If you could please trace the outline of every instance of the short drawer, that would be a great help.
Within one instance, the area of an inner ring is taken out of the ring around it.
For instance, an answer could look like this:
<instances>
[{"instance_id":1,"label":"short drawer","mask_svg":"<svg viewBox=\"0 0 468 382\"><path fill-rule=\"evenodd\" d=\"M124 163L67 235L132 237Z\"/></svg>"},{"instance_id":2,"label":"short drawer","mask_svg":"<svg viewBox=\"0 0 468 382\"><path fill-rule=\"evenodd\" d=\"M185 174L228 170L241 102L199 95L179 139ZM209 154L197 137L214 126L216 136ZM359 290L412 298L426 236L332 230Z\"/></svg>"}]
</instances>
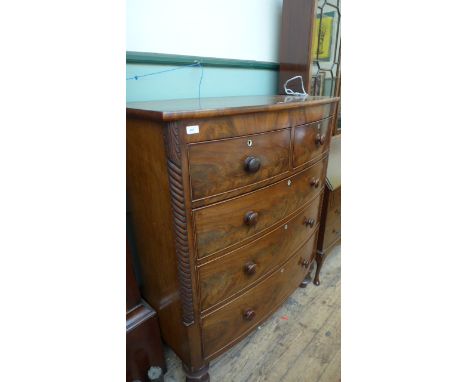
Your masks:
<instances>
[{"instance_id":1,"label":"short drawer","mask_svg":"<svg viewBox=\"0 0 468 382\"><path fill-rule=\"evenodd\" d=\"M192 200L196 200L252 184L272 177L288 171L290 152L290 128L276 131L250 135L242 137L194 144L189 145L189 163L191 184Z\"/></svg>"},{"instance_id":2,"label":"short drawer","mask_svg":"<svg viewBox=\"0 0 468 382\"><path fill-rule=\"evenodd\" d=\"M322 190L324 181L324 169L325 163L323 160L287 179L282 180L274 184L236 198L198 209L193 211L195 226L197 251L199 259L236 244L240 245L243 241L260 234L268 228L304 206L308 202L312 200Z\"/></svg>"},{"instance_id":3,"label":"short drawer","mask_svg":"<svg viewBox=\"0 0 468 382\"><path fill-rule=\"evenodd\" d=\"M241 247L228 254L199 267L199 279L202 310L206 309L246 288L291 256L315 231L318 226L318 214L321 199L319 195L299 213L282 225L256 240Z\"/></svg>"},{"instance_id":4,"label":"short drawer","mask_svg":"<svg viewBox=\"0 0 468 382\"><path fill-rule=\"evenodd\" d=\"M295 127L294 131L293 148L293 166L297 167L313 160L328 150L331 133L331 118L329 118L324 120Z\"/></svg>"},{"instance_id":5,"label":"short drawer","mask_svg":"<svg viewBox=\"0 0 468 382\"><path fill-rule=\"evenodd\" d=\"M314 235L284 265L270 276L245 293L213 313L209 314L202 319L202 333L205 356L207 358L214 356L224 348L242 337L255 327L282 304L287 297L297 288L306 275L308 266L313 256L316 235Z\"/></svg>"}]
</instances>

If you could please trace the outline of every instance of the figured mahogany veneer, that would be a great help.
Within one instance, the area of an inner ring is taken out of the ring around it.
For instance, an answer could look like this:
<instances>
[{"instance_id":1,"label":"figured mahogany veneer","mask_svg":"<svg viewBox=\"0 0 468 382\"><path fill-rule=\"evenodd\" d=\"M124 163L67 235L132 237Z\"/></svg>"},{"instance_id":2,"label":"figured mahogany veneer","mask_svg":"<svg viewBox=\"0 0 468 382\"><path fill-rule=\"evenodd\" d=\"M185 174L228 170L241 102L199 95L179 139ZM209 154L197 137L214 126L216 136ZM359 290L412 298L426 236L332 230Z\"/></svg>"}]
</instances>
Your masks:
<instances>
[{"instance_id":1,"label":"figured mahogany veneer","mask_svg":"<svg viewBox=\"0 0 468 382\"><path fill-rule=\"evenodd\" d=\"M220 250L228 248L260 233L282 219L288 216L316 196L323 189L324 179L324 169L326 165L326 158L310 167L286 179L254 192L221 203L195 210L194 219L196 230L196 240L199 258L213 254ZM257 213L256 224L247 224L244 215L249 212Z\"/></svg>"},{"instance_id":2,"label":"figured mahogany veneer","mask_svg":"<svg viewBox=\"0 0 468 382\"><path fill-rule=\"evenodd\" d=\"M249 286L287 259L301 245L313 234L318 226L317 218L321 200L318 194L313 201L288 221L256 240L245 245L222 257L203 265L199 269L200 299L202 311L215 304L224 300Z\"/></svg>"},{"instance_id":3,"label":"figured mahogany veneer","mask_svg":"<svg viewBox=\"0 0 468 382\"><path fill-rule=\"evenodd\" d=\"M143 296L157 311L163 339L182 360L188 381L209 381L208 366L210 360L241 339L269 316L294 290L304 278L315 255L316 240L320 227L318 214L323 200L324 178L328 160L329 133L327 117L333 119L337 98L313 97L257 96L133 103L127 105L127 189L129 205L132 213L136 244L141 266Z\"/></svg>"},{"instance_id":4,"label":"figured mahogany veneer","mask_svg":"<svg viewBox=\"0 0 468 382\"><path fill-rule=\"evenodd\" d=\"M285 172L289 171L290 128L282 130L228 139L195 144L189 146L189 162L192 191L192 199L196 200L204 197L214 195L260 181Z\"/></svg>"},{"instance_id":5,"label":"figured mahogany veneer","mask_svg":"<svg viewBox=\"0 0 468 382\"><path fill-rule=\"evenodd\" d=\"M296 127L294 133L294 143L293 162L293 166L297 167L313 160L319 157L328 149L330 136L329 129L330 131L330 123L331 117L322 121L312 123Z\"/></svg>"},{"instance_id":6,"label":"figured mahogany veneer","mask_svg":"<svg viewBox=\"0 0 468 382\"><path fill-rule=\"evenodd\" d=\"M296 252L294 256L269 277L262 281L243 295L235 299L222 308L204 317L202 325L204 350L208 359L212 358L241 338L244 334L266 319L270 313L278 308L283 302L298 286L305 276L308 270L308 266L304 266L304 261L310 264L316 243L316 233ZM250 309L255 315L248 319L245 315Z\"/></svg>"}]
</instances>

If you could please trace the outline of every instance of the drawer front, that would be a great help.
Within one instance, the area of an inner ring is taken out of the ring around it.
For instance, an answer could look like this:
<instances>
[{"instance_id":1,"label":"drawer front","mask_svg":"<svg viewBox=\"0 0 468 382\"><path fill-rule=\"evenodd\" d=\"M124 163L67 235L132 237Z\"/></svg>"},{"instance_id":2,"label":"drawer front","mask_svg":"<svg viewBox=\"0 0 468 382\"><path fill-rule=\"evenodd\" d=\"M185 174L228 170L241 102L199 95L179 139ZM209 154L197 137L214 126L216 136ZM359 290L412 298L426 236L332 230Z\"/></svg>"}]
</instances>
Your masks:
<instances>
[{"instance_id":1,"label":"drawer front","mask_svg":"<svg viewBox=\"0 0 468 382\"><path fill-rule=\"evenodd\" d=\"M199 277L202 311L222 301L249 286L291 256L314 232L318 224L318 215L321 197L317 195L313 201L298 214L284 224L258 239L220 258L201 266L199 270Z\"/></svg>"},{"instance_id":2,"label":"drawer front","mask_svg":"<svg viewBox=\"0 0 468 382\"><path fill-rule=\"evenodd\" d=\"M242 242L262 232L266 229L297 210L313 199L322 189L324 182L324 167L326 162L323 160L287 179L283 180L272 185L239 197L194 211L194 216L196 236L196 243L199 259L214 253L220 250Z\"/></svg>"},{"instance_id":3,"label":"drawer front","mask_svg":"<svg viewBox=\"0 0 468 382\"><path fill-rule=\"evenodd\" d=\"M290 128L281 130L212 142L194 144L189 146L189 161L192 192L192 199L195 200L214 195L261 181L288 171L290 152Z\"/></svg>"},{"instance_id":4,"label":"drawer front","mask_svg":"<svg viewBox=\"0 0 468 382\"><path fill-rule=\"evenodd\" d=\"M329 204L329 209L334 209L338 211L338 213L340 213L341 207L341 187L340 187L335 190L330 192L328 206Z\"/></svg>"},{"instance_id":5,"label":"drawer front","mask_svg":"<svg viewBox=\"0 0 468 382\"><path fill-rule=\"evenodd\" d=\"M334 112L334 103L329 104L315 105L308 106L286 110L246 113L235 115L199 119L183 120L175 122L181 130L186 143L193 143L259 133L303 124L323 119L328 117ZM199 132L196 134L186 134L186 127L189 125L199 125Z\"/></svg>"},{"instance_id":6,"label":"drawer front","mask_svg":"<svg viewBox=\"0 0 468 382\"><path fill-rule=\"evenodd\" d=\"M293 166L297 167L317 158L328 149L330 138L331 118L329 118L324 120L307 124L300 126L296 126L294 132Z\"/></svg>"},{"instance_id":7,"label":"drawer front","mask_svg":"<svg viewBox=\"0 0 468 382\"><path fill-rule=\"evenodd\" d=\"M341 237L341 216L338 208L337 207L328 211L326 225L324 235L324 249L326 249L337 240Z\"/></svg>"},{"instance_id":8,"label":"drawer front","mask_svg":"<svg viewBox=\"0 0 468 382\"><path fill-rule=\"evenodd\" d=\"M323 245L324 249L326 249L337 240L341 237L341 187L329 193L327 214L325 227L324 234L324 240Z\"/></svg>"},{"instance_id":9,"label":"drawer front","mask_svg":"<svg viewBox=\"0 0 468 382\"><path fill-rule=\"evenodd\" d=\"M307 273L307 267L303 265L303 261L311 261L315 243L316 234L296 252L291 259L269 277L262 281L256 286L218 310L202 319L202 333L205 358L213 356L227 346L246 334L255 327L277 308L299 285Z\"/></svg>"}]
</instances>

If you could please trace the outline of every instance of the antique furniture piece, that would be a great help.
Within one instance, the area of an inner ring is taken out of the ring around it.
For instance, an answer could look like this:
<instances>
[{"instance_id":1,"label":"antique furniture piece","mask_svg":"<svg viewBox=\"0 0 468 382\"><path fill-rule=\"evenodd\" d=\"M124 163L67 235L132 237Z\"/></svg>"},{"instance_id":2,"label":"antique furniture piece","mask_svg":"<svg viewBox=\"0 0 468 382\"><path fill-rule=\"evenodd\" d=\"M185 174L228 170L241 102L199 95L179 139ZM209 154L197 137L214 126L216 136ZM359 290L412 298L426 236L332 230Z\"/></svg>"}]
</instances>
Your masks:
<instances>
[{"instance_id":1,"label":"antique furniture piece","mask_svg":"<svg viewBox=\"0 0 468 382\"><path fill-rule=\"evenodd\" d=\"M323 205L320 220L320 225L318 237L317 253L315 258L317 266L314 281L315 286L320 284L319 276L323 263L333 246L339 243L341 239L341 153L341 135L331 137L330 150L325 189Z\"/></svg>"},{"instance_id":2,"label":"antique furniture piece","mask_svg":"<svg viewBox=\"0 0 468 382\"><path fill-rule=\"evenodd\" d=\"M302 76L305 91L311 95L320 95L336 97L340 97L341 87L341 23L340 0L283 0L282 17L282 26L280 47L279 94L285 94L284 85L286 81L296 76ZM302 92L301 81L297 79L288 83L288 88L296 92ZM340 118L336 118L333 128L333 135L339 134L341 129ZM338 117L341 112L336 112Z\"/></svg>"},{"instance_id":3,"label":"antique furniture piece","mask_svg":"<svg viewBox=\"0 0 468 382\"><path fill-rule=\"evenodd\" d=\"M182 360L188 381L209 381L208 363L243 338L271 315L299 285L307 273L315 253L331 130L337 98L319 97L253 96L131 103L127 105L127 189L141 267L143 296L158 311L163 339Z\"/></svg>"},{"instance_id":4,"label":"antique furniture piece","mask_svg":"<svg viewBox=\"0 0 468 382\"><path fill-rule=\"evenodd\" d=\"M142 300L139 291L132 264L132 260L128 243L127 243L126 296L127 313L126 316L126 354L127 382L135 382L133 381L148 382L163 381L163 374L166 370L166 365L164 359L158 321L156 313L146 302Z\"/></svg>"}]
</instances>

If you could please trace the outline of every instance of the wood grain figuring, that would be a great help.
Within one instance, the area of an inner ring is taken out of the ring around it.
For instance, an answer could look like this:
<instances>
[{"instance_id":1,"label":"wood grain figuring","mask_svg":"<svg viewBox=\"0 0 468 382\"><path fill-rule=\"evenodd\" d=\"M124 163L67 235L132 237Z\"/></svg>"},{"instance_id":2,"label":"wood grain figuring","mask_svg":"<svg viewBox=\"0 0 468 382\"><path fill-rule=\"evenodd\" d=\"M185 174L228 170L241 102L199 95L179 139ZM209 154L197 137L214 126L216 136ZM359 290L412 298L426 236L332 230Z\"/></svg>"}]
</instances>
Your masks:
<instances>
[{"instance_id":1,"label":"wood grain figuring","mask_svg":"<svg viewBox=\"0 0 468 382\"><path fill-rule=\"evenodd\" d=\"M208 381L208 362L244 337L273 312L302 281L316 252L315 244L320 226L317 222L317 211L322 203L325 171L328 161L328 140L321 136L317 139L323 148L297 167L293 166L293 146L308 144L303 140L294 143L294 129L332 116L338 99L323 97L258 96L183 100L129 104L127 108L127 192L142 277L142 296L157 310L163 339L183 361L187 381Z\"/></svg>"},{"instance_id":2,"label":"wood grain figuring","mask_svg":"<svg viewBox=\"0 0 468 382\"><path fill-rule=\"evenodd\" d=\"M341 283L340 246L335 246L327 259L327 265L324 271L324 278L320 288L299 288L263 323L240 342L214 360L210 367L210 374L213 381L248 382L339 382L341 378L341 327L340 323L341 313ZM169 371L165 374L165 382L178 382L183 380L184 374L180 361L170 349L166 348L165 353Z\"/></svg>"},{"instance_id":3,"label":"wood grain figuring","mask_svg":"<svg viewBox=\"0 0 468 382\"><path fill-rule=\"evenodd\" d=\"M232 116L216 117L205 119L185 120L174 122L178 125L185 135L185 139L187 143L194 143L242 136L287 128L297 125L320 120L331 116L334 109L332 104L325 104L323 105L315 105L297 109L252 113ZM191 125L199 125L199 134L186 134L186 127Z\"/></svg>"},{"instance_id":4,"label":"wood grain figuring","mask_svg":"<svg viewBox=\"0 0 468 382\"><path fill-rule=\"evenodd\" d=\"M248 185L288 171L289 167L290 129L283 130L212 142L189 145L190 176L192 188L192 199L198 199ZM245 163L248 157L250 162Z\"/></svg>"},{"instance_id":5,"label":"wood grain figuring","mask_svg":"<svg viewBox=\"0 0 468 382\"><path fill-rule=\"evenodd\" d=\"M304 277L308 270L301 265L304 259L311 259L315 244L316 234L298 250L296 254L277 271L247 292L220 309L205 317L202 324L203 340L205 355L209 360L232 342L237 341L266 318L271 311L277 309L283 302L298 286ZM244 318L245 312L251 309L256 313L251 320Z\"/></svg>"},{"instance_id":6,"label":"wood grain figuring","mask_svg":"<svg viewBox=\"0 0 468 382\"><path fill-rule=\"evenodd\" d=\"M321 198L318 194L314 200L290 220L256 240L222 257L203 265L199 268L200 302L204 310L232 296L253 284L291 256L294 252L310 238L318 226L319 208ZM247 266L255 265L253 273L246 270ZM305 224L310 218L315 222L310 226Z\"/></svg>"},{"instance_id":7,"label":"wood grain figuring","mask_svg":"<svg viewBox=\"0 0 468 382\"><path fill-rule=\"evenodd\" d=\"M182 99L178 100L151 101L127 103L127 117L132 118L152 120L157 122L178 120L185 119L195 120L199 118L207 118L234 115L250 114L259 112L272 111L291 110L304 108L308 106L317 106L327 104L338 101L338 98L334 98L318 96L268 96L249 96Z\"/></svg>"},{"instance_id":8,"label":"wood grain figuring","mask_svg":"<svg viewBox=\"0 0 468 382\"><path fill-rule=\"evenodd\" d=\"M165 342L170 345L183 360L189 360L189 351L188 342L184 332L178 276L178 268L175 244L167 162L162 125L150 121L127 118L127 191L135 237L137 254L139 259L142 278L142 294L145 299L158 313L162 336Z\"/></svg>"},{"instance_id":9,"label":"wood grain figuring","mask_svg":"<svg viewBox=\"0 0 468 382\"><path fill-rule=\"evenodd\" d=\"M326 160L322 160L309 168L287 179L262 189L228 201L194 211L194 218L196 229L196 239L198 251L198 259L210 255L220 250L242 242L247 239L253 237L299 209L322 190L324 178L324 169L326 165ZM258 212L258 223L253 226L249 226L244 223L244 215L250 211ZM320 187L315 187L311 185L312 179L320 179Z\"/></svg>"},{"instance_id":10,"label":"wood grain figuring","mask_svg":"<svg viewBox=\"0 0 468 382\"><path fill-rule=\"evenodd\" d=\"M293 166L296 167L312 161L320 156L324 151L328 150L329 143L331 135L331 128L330 124L331 118L325 120L304 125L298 126L294 129L294 133Z\"/></svg>"}]
</instances>

